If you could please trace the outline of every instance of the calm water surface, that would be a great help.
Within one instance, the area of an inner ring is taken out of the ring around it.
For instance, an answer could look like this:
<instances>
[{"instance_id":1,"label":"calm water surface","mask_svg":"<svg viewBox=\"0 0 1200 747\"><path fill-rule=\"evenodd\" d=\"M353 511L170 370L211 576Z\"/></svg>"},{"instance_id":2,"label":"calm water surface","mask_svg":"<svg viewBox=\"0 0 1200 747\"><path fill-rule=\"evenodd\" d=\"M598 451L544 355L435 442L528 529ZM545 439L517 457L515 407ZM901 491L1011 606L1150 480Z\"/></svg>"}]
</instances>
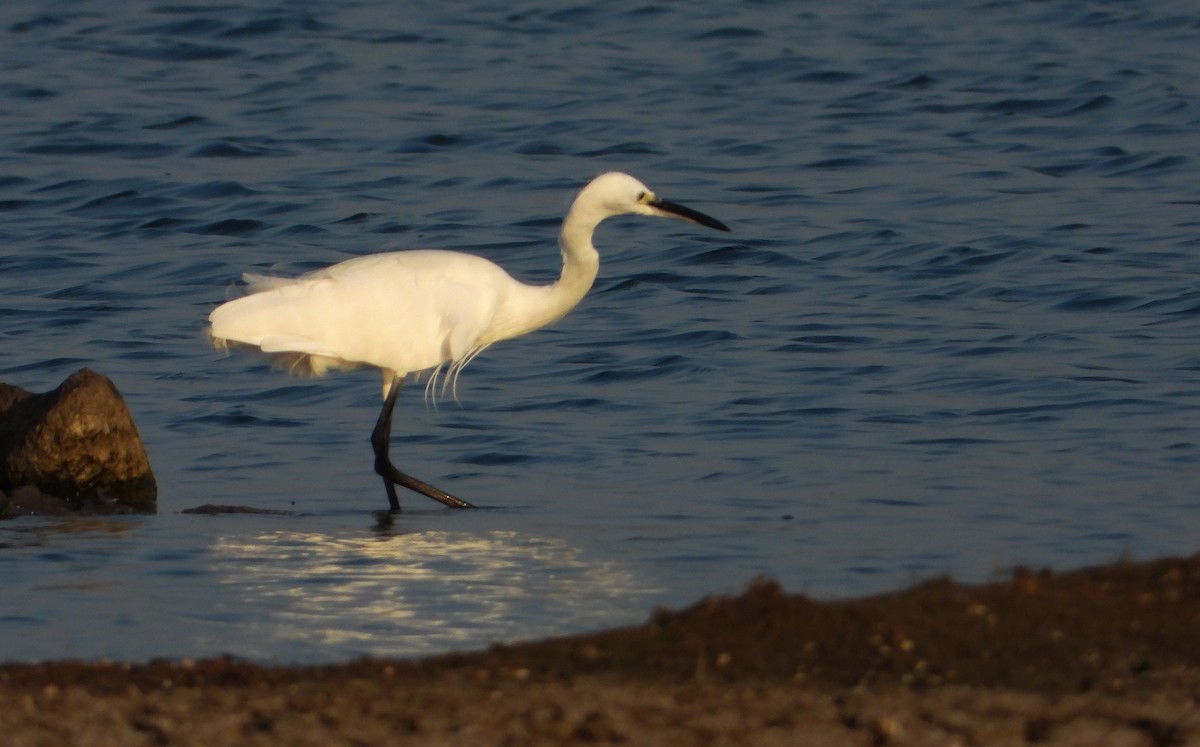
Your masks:
<instances>
[{"instance_id":1,"label":"calm water surface","mask_svg":"<svg viewBox=\"0 0 1200 747\"><path fill-rule=\"evenodd\" d=\"M385 2L264 2L223 5L9 0L0 12L0 378L41 392L84 365L111 376L128 399L160 482L159 516L94 520L16 520L0 525L0 572L5 580L0 659L237 655L279 661L328 661L360 654L408 655L641 621L655 605L682 605L769 574L790 590L828 597L870 593L939 574L980 581L1017 564L1059 567L1194 551L1200 520L1200 139L1200 12L1192 2L896 3L771 2L433 3L397 10ZM372 512L386 505L366 440L379 408L377 375L367 371L305 381L209 348L201 334L208 311L235 293L243 270L295 273L389 247L448 246L485 254L531 282L557 276L556 225L573 192L596 172L630 170L660 192L730 223L731 236L678 223L621 218L600 229L601 279L579 309L551 329L495 347L466 369L455 401L426 407L417 386L400 399L394 455L402 466L489 510L455 513L414 495L392 528L376 529ZM206 502L288 510L292 515L199 517L180 512Z\"/></svg>"}]
</instances>

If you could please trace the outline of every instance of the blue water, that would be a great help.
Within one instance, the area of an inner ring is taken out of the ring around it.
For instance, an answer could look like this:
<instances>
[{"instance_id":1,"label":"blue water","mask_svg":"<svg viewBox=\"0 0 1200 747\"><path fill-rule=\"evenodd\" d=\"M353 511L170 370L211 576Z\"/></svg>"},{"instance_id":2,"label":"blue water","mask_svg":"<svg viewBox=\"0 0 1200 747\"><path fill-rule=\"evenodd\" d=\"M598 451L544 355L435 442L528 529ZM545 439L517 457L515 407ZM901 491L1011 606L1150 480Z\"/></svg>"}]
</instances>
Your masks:
<instances>
[{"instance_id":1,"label":"blue water","mask_svg":"<svg viewBox=\"0 0 1200 747\"><path fill-rule=\"evenodd\" d=\"M259 2L227 5L8 0L0 19L0 379L42 392L84 365L109 375L128 399L161 486L157 517L72 520L24 519L0 524L0 660L235 655L275 661L331 661L360 654L409 655L629 623L768 574L790 590L828 598L867 594L940 574L979 582L1018 564L1058 568L1195 551L1200 519L1200 50L1195 2L698 2L510 3ZM301 272L351 256L398 247L447 246L487 255L529 281L556 277L555 226L574 190L596 172L629 170L662 194L727 221L733 235L673 222L622 218L600 228L601 278L581 307L553 328L492 348L467 368L454 401L427 408L415 386L399 402L394 457L406 469L489 510L453 512L413 494L392 529L376 529L373 512L387 505L366 442L379 405L377 376L370 370L307 381L210 349L201 334L208 311L237 290L242 271ZM194 516L181 511L208 502L288 510L289 516Z\"/></svg>"}]
</instances>

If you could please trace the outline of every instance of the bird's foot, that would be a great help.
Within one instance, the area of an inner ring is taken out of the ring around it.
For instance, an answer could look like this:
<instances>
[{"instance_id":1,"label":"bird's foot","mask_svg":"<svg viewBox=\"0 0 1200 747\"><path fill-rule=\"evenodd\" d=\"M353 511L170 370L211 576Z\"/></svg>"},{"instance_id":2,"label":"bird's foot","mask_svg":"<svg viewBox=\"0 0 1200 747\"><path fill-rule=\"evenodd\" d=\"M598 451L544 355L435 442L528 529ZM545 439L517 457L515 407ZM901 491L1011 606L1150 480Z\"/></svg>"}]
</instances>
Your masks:
<instances>
[{"instance_id":1,"label":"bird's foot","mask_svg":"<svg viewBox=\"0 0 1200 747\"><path fill-rule=\"evenodd\" d=\"M387 461L382 463L376 462L376 471L382 476L388 495L391 513L399 513L401 509L394 486L399 485L453 508L463 509L476 508L474 505L400 471Z\"/></svg>"}]
</instances>

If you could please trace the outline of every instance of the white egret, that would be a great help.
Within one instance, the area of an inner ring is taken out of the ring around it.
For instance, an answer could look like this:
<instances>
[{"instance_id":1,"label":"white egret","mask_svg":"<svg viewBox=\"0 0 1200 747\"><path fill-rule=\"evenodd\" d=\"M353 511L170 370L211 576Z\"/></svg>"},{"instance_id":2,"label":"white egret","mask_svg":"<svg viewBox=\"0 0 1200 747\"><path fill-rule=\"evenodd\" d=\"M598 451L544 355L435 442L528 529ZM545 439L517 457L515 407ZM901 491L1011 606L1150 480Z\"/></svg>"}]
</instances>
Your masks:
<instances>
[{"instance_id":1,"label":"white egret","mask_svg":"<svg viewBox=\"0 0 1200 747\"><path fill-rule=\"evenodd\" d=\"M469 254L440 250L410 250L357 257L292 279L244 275L251 294L220 305L209 315L211 340L222 349L231 342L257 349L299 371L319 376L329 369L368 365L381 369L384 403L371 437L377 473L383 478L392 513L401 510L394 485L401 485L454 508L473 508L471 504L399 471L388 456L393 409L403 380L410 373L430 372L430 385L445 368L446 382L452 385L467 362L493 343L525 334L560 319L583 299L598 273L599 256L591 241L595 227L606 218L626 214L679 218L726 232L729 227L706 215L662 199L635 178L616 172L599 175L578 193L563 222L559 238L563 266L559 280L544 286L521 283L489 260Z\"/></svg>"}]
</instances>

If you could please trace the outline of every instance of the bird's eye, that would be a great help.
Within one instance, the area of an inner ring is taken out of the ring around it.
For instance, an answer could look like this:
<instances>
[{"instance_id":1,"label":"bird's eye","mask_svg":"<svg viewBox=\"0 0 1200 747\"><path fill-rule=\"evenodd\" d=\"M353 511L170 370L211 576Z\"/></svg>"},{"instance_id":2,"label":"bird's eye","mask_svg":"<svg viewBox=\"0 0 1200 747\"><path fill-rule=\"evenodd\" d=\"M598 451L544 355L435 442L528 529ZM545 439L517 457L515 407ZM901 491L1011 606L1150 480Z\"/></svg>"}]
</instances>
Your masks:
<instances>
[{"instance_id":1,"label":"bird's eye","mask_svg":"<svg viewBox=\"0 0 1200 747\"><path fill-rule=\"evenodd\" d=\"M636 202L642 203L646 201L647 195L646 191L639 191L636 198Z\"/></svg>"}]
</instances>

